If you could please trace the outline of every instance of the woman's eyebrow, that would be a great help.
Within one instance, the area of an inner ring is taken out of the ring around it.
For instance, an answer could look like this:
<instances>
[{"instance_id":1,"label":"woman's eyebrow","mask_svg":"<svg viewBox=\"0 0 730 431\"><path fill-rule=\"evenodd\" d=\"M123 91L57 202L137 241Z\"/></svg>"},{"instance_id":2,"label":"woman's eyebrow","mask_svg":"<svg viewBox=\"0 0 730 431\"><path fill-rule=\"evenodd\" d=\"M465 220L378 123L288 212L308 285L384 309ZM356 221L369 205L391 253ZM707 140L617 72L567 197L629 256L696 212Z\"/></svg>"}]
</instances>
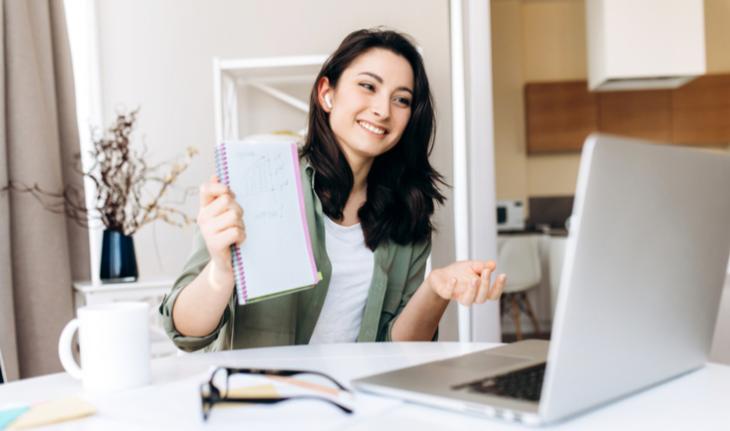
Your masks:
<instances>
[{"instance_id":1,"label":"woman's eyebrow","mask_svg":"<svg viewBox=\"0 0 730 431\"><path fill-rule=\"evenodd\" d=\"M362 72L357 75L366 75L371 77L377 81L378 83L383 84L384 80L378 75L374 73L370 72ZM409 93L413 94L413 91L409 88L404 86L400 86L395 90L400 90L409 92Z\"/></svg>"}]
</instances>

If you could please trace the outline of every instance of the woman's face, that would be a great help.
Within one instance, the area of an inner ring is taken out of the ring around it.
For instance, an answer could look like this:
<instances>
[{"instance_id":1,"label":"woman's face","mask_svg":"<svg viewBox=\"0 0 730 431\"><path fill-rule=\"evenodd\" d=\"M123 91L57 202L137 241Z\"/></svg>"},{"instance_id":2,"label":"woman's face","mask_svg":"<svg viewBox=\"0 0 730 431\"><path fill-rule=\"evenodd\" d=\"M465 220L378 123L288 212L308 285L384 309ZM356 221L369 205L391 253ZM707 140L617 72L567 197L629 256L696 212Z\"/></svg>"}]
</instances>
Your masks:
<instances>
[{"instance_id":1,"label":"woman's face","mask_svg":"<svg viewBox=\"0 0 730 431\"><path fill-rule=\"evenodd\" d=\"M338 142L350 163L371 160L387 151L397 144L407 125L411 114L411 105L413 98L413 71L407 60L391 51L375 47L365 52L355 59L343 72L335 88L330 87L326 79L321 83L319 94L322 108L330 113L329 120L330 125ZM325 101L325 96L331 103L331 109Z\"/></svg>"}]
</instances>

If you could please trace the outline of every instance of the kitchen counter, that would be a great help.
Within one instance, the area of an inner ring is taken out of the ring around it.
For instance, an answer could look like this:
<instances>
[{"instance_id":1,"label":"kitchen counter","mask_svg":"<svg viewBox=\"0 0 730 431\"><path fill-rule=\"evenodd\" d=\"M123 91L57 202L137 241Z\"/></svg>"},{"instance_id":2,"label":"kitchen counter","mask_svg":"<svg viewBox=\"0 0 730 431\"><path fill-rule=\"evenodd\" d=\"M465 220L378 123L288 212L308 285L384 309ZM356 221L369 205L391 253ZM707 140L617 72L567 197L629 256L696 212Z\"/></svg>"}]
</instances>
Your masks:
<instances>
[{"instance_id":1,"label":"kitchen counter","mask_svg":"<svg viewBox=\"0 0 730 431\"><path fill-rule=\"evenodd\" d=\"M567 237L568 233L566 229L562 228L532 229L528 228L523 230L513 230L499 231L498 235L502 236L521 235L543 235L559 237Z\"/></svg>"}]
</instances>

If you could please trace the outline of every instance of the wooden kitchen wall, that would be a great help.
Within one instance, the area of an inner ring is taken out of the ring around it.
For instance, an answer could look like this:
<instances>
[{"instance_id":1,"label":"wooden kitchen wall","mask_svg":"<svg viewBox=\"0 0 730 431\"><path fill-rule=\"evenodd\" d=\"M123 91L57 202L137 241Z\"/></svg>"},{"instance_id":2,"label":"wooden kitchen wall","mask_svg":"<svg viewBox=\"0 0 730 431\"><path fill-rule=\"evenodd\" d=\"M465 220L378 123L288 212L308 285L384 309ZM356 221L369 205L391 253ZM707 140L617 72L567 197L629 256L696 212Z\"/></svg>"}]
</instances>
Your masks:
<instances>
[{"instance_id":1,"label":"wooden kitchen wall","mask_svg":"<svg viewBox=\"0 0 730 431\"><path fill-rule=\"evenodd\" d=\"M539 83L529 83L525 85L525 104L527 147L529 154L579 151L585 138L592 132L597 131L653 140L687 145L710 146L726 146L730 141L730 74L704 75L675 90L658 90L599 92L589 92L586 81Z\"/></svg>"}]
</instances>

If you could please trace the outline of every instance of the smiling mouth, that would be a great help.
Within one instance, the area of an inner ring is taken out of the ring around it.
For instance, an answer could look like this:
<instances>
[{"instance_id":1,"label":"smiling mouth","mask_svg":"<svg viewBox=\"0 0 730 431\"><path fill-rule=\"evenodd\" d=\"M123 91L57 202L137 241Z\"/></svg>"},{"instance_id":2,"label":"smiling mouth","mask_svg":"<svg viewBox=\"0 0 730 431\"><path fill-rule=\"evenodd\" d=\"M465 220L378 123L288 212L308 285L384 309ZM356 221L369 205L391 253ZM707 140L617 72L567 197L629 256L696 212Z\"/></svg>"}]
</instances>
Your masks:
<instances>
[{"instance_id":1,"label":"smiling mouth","mask_svg":"<svg viewBox=\"0 0 730 431\"><path fill-rule=\"evenodd\" d=\"M361 120L357 122L362 128L369 132L378 136L383 136L389 132L385 129L376 126L368 122Z\"/></svg>"}]
</instances>

